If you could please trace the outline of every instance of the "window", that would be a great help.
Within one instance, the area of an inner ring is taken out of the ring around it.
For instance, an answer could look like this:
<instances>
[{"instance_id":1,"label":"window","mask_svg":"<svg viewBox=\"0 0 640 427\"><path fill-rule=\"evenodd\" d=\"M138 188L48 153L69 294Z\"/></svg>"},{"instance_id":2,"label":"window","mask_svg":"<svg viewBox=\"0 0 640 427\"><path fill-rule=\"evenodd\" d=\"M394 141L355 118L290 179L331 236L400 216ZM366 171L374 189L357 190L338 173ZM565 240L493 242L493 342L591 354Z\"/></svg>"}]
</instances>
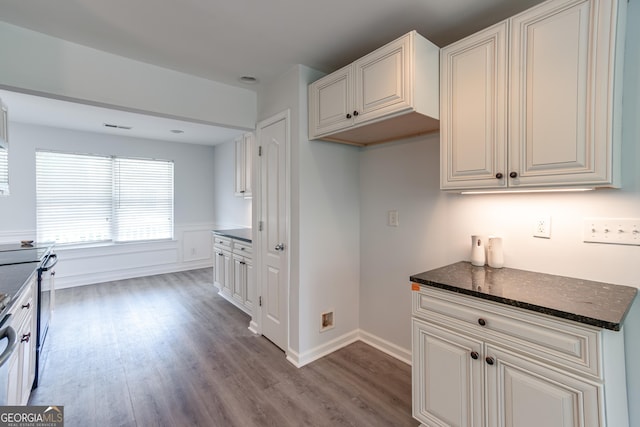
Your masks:
<instances>
[{"instance_id":1,"label":"window","mask_svg":"<svg viewBox=\"0 0 640 427\"><path fill-rule=\"evenodd\" d=\"M169 239L173 238L173 162L165 161L63 153L44 151L36 151L36 192L37 240L41 241L63 243L110 242L126 242L148 240Z\"/></svg>"}]
</instances>

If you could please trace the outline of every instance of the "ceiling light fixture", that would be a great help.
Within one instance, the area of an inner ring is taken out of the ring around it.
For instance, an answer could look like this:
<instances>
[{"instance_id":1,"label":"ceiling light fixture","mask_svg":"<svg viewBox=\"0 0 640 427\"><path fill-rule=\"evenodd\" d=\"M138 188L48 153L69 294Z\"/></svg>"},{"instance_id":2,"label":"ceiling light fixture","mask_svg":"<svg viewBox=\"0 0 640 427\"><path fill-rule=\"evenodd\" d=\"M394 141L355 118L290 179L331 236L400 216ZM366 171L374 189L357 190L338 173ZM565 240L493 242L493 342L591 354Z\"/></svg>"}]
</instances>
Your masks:
<instances>
[{"instance_id":1,"label":"ceiling light fixture","mask_svg":"<svg viewBox=\"0 0 640 427\"><path fill-rule=\"evenodd\" d=\"M174 129L170 130L170 132L176 134L180 134L184 133L184 131L179 129Z\"/></svg>"},{"instance_id":2,"label":"ceiling light fixture","mask_svg":"<svg viewBox=\"0 0 640 427\"><path fill-rule=\"evenodd\" d=\"M104 127L116 129L131 130L132 128L133 127L107 123L103 123Z\"/></svg>"},{"instance_id":3,"label":"ceiling light fixture","mask_svg":"<svg viewBox=\"0 0 640 427\"><path fill-rule=\"evenodd\" d=\"M576 187L574 188L547 188L525 189L515 189L493 190L479 190L461 191L460 194L470 195L481 194L504 194L527 193L542 193L565 192L578 192L591 191L596 188L590 187Z\"/></svg>"},{"instance_id":4,"label":"ceiling light fixture","mask_svg":"<svg viewBox=\"0 0 640 427\"><path fill-rule=\"evenodd\" d=\"M240 81L247 84L254 84L258 83L258 79L256 77L252 76L243 76L239 78L239 82Z\"/></svg>"}]
</instances>

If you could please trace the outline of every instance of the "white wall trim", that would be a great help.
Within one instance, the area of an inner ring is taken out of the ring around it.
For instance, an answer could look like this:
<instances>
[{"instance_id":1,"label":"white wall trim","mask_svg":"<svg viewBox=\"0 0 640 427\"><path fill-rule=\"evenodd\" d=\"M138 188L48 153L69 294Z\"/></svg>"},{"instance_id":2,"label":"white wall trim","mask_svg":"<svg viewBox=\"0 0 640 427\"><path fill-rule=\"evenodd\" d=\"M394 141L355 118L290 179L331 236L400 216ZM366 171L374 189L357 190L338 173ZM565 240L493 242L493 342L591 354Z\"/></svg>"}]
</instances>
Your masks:
<instances>
[{"instance_id":1,"label":"white wall trim","mask_svg":"<svg viewBox=\"0 0 640 427\"><path fill-rule=\"evenodd\" d=\"M56 289L62 289L120 280L178 272L204 268L213 268L211 262L195 262L193 263L179 263L159 265L100 272L89 274L66 275L62 276L56 275L55 282Z\"/></svg>"},{"instance_id":2,"label":"white wall trim","mask_svg":"<svg viewBox=\"0 0 640 427\"><path fill-rule=\"evenodd\" d=\"M296 367L300 368L312 362L330 354L357 341L361 341L390 356L398 360L411 366L412 354L410 350L401 347L377 336L365 331L359 329L350 332L322 345L300 354L290 349L287 352L286 359Z\"/></svg>"},{"instance_id":3,"label":"white wall trim","mask_svg":"<svg viewBox=\"0 0 640 427\"><path fill-rule=\"evenodd\" d=\"M412 353L410 349L403 348L393 343L383 339L366 331L359 330L360 340L369 345L401 361L411 366L412 364Z\"/></svg>"},{"instance_id":4,"label":"white wall trim","mask_svg":"<svg viewBox=\"0 0 640 427\"><path fill-rule=\"evenodd\" d=\"M334 339L326 343L300 354L290 349L287 352L287 360L295 366L299 368L321 358L342 348L359 340L359 330L354 330L350 332Z\"/></svg>"},{"instance_id":5,"label":"white wall trim","mask_svg":"<svg viewBox=\"0 0 640 427\"><path fill-rule=\"evenodd\" d=\"M60 258L56 269L55 287L60 289L139 277L213 267L211 231L214 227L214 223L175 224L174 229L175 240L169 240L134 242L117 244L61 245L54 248ZM22 240L35 238L37 230L0 231L0 243L18 243Z\"/></svg>"}]
</instances>

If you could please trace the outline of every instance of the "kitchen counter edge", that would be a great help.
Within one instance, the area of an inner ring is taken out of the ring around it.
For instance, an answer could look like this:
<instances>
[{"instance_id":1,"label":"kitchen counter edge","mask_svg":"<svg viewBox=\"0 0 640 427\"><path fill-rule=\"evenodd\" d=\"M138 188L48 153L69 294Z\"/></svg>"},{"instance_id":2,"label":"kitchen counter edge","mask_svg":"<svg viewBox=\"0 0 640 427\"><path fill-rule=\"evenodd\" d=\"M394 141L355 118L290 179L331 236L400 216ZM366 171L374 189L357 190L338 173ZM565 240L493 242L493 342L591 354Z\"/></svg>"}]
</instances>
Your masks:
<instances>
[{"instance_id":1,"label":"kitchen counter edge","mask_svg":"<svg viewBox=\"0 0 640 427\"><path fill-rule=\"evenodd\" d=\"M419 285L433 287L490 301L610 330L619 331L637 293L637 289L632 287L604 283L509 268L493 269L489 267L476 267L467 262L463 261L443 267L410 276L410 281Z\"/></svg>"},{"instance_id":2,"label":"kitchen counter edge","mask_svg":"<svg viewBox=\"0 0 640 427\"><path fill-rule=\"evenodd\" d=\"M240 228L238 229L230 229L212 230L212 233L218 235L235 239L247 242L252 243L252 228Z\"/></svg>"}]
</instances>

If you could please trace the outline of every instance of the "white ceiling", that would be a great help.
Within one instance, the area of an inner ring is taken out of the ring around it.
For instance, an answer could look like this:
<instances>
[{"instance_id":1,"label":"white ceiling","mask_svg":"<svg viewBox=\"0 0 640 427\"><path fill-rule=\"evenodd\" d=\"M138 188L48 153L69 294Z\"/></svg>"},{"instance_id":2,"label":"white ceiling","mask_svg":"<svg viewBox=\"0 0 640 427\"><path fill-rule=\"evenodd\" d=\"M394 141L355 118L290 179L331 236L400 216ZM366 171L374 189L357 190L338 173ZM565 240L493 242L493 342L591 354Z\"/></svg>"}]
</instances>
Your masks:
<instances>
[{"instance_id":1,"label":"white ceiling","mask_svg":"<svg viewBox=\"0 0 640 427\"><path fill-rule=\"evenodd\" d=\"M239 130L148 115L100 107L4 90L0 90L0 98L9 108L9 121L16 122L41 125L74 130L165 141L189 143L204 145L214 145L230 141L244 132ZM103 126L109 124L128 127L132 129L114 128ZM182 130L184 133L175 133L171 130Z\"/></svg>"},{"instance_id":2,"label":"white ceiling","mask_svg":"<svg viewBox=\"0 0 640 427\"><path fill-rule=\"evenodd\" d=\"M0 20L49 35L115 54L217 81L254 90L278 77L295 64L302 64L326 72L331 72L386 43L414 29L439 46L443 46L536 4L542 0L231 0L30 0L26 1L0 0ZM245 75L257 77L258 85L248 85L238 80ZM135 122L142 117L115 115L113 120ZM161 121L157 118L140 121L152 127ZM107 119L97 119L105 111L98 111L93 120L103 122ZM13 120L21 115L11 106ZM167 128L179 128L179 123L170 123ZM201 125L192 124L198 131L205 131ZM216 133L221 128L211 127L211 132ZM188 139L186 130L181 138Z\"/></svg>"}]
</instances>

